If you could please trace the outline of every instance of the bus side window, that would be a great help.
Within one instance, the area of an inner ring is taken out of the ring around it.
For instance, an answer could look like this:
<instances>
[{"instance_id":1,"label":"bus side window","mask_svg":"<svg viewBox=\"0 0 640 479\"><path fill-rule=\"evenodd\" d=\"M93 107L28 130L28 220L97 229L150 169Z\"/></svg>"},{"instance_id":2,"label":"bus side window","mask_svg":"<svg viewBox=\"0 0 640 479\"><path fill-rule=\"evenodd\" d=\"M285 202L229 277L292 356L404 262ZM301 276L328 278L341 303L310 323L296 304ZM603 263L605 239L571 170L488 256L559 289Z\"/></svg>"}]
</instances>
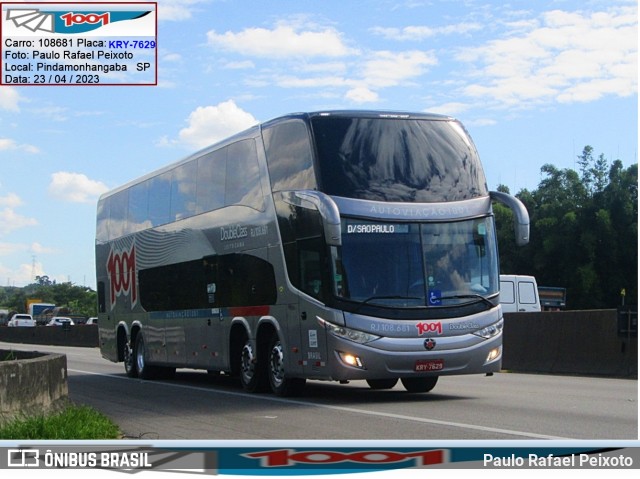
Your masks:
<instances>
[{"instance_id":1,"label":"bus side window","mask_svg":"<svg viewBox=\"0 0 640 479\"><path fill-rule=\"evenodd\" d=\"M170 217L171 221L176 221L193 216L196 212L196 189L197 163L192 161L179 166L173 170L172 175L170 203Z\"/></svg>"},{"instance_id":2,"label":"bus side window","mask_svg":"<svg viewBox=\"0 0 640 479\"><path fill-rule=\"evenodd\" d=\"M196 214L215 210L224 207L224 192L226 172L227 149L223 148L212 152L198 159L197 168L196 205Z\"/></svg>"},{"instance_id":3,"label":"bus side window","mask_svg":"<svg viewBox=\"0 0 640 479\"><path fill-rule=\"evenodd\" d=\"M148 204L149 218L152 226L164 225L170 221L170 205L171 183L171 172L169 171L151 179L149 184L148 199Z\"/></svg>"},{"instance_id":4,"label":"bus side window","mask_svg":"<svg viewBox=\"0 0 640 479\"><path fill-rule=\"evenodd\" d=\"M115 239L123 236L128 233L127 229L128 209L128 200L129 190L123 190L112 196L110 200L109 239Z\"/></svg>"},{"instance_id":5,"label":"bus side window","mask_svg":"<svg viewBox=\"0 0 640 479\"><path fill-rule=\"evenodd\" d=\"M254 140L244 140L232 144L227 147L227 160L225 194L225 206L237 204L251 207L257 210L264 210L264 201L262 189L260 182L260 174L256 146Z\"/></svg>"},{"instance_id":6,"label":"bus side window","mask_svg":"<svg viewBox=\"0 0 640 479\"><path fill-rule=\"evenodd\" d=\"M265 260L254 256L241 254L230 254L218 257L219 263L218 276L220 281L216 284L218 304L224 307L269 305L277 303L277 290L273 266Z\"/></svg>"}]
</instances>

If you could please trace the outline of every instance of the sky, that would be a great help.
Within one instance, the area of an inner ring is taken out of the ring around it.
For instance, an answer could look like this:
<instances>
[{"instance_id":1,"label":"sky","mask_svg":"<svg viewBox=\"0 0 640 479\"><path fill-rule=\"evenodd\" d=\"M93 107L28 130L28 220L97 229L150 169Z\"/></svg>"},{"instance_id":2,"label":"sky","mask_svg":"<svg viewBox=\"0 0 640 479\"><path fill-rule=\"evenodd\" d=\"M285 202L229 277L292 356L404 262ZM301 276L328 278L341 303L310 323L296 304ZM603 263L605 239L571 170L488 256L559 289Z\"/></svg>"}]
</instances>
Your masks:
<instances>
[{"instance_id":1,"label":"sky","mask_svg":"<svg viewBox=\"0 0 640 479\"><path fill-rule=\"evenodd\" d=\"M560 169L578 169L576 159L587 144L610 162L620 159L625 167L637 163L638 141L638 10L636 0L551 0L494 2L486 0L276 0L268 2L221 0L161 0L157 1L158 81L155 86L0 86L0 286L25 286L39 276L95 289L94 245L96 204L100 194L175 161L257 123L291 112L343 109L369 109L443 113L460 119L474 140L482 161L490 190L506 184L514 194L523 189L535 190L543 178L541 167L548 162Z\"/></svg>"}]
</instances>

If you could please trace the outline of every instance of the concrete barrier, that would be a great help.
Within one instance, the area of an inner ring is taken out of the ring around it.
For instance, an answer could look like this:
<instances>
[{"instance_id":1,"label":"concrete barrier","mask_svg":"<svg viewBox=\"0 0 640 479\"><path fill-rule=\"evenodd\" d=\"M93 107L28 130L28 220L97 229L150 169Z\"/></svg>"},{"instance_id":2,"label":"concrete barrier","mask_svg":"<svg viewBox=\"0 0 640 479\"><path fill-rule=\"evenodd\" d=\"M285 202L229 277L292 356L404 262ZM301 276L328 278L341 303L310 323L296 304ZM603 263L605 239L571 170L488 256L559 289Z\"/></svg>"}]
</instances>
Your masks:
<instances>
[{"instance_id":1,"label":"concrete barrier","mask_svg":"<svg viewBox=\"0 0 640 479\"><path fill-rule=\"evenodd\" d=\"M65 404L68 397L67 370L66 355L16 351L0 350L0 423L21 417L28 417L53 411Z\"/></svg>"},{"instance_id":2,"label":"concrete barrier","mask_svg":"<svg viewBox=\"0 0 640 479\"><path fill-rule=\"evenodd\" d=\"M619 334L617 310L590 310L588 311L576 311L529 313L505 313L503 369L519 372L527 372L561 374L592 375L613 377L638 378L638 339L628 334Z\"/></svg>"},{"instance_id":3,"label":"concrete barrier","mask_svg":"<svg viewBox=\"0 0 640 479\"><path fill-rule=\"evenodd\" d=\"M68 328L58 326L54 327L40 326L28 328L26 327L0 327L0 341L14 343L69 346L80 347L99 347L98 331L98 327L93 325L75 325Z\"/></svg>"},{"instance_id":4,"label":"concrete barrier","mask_svg":"<svg viewBox=\"0 0 640 479\"><path fill-rule=\"evenodd\" d=\"M579 311L524 313L505 313L503 368L510 371L561 374L598 375L602 376L636 378L638 374L638 336L620 335L616 309ZM95 347L99 347L98 328L94 326L76 326L66 329L59 327L14 328L0 327L0 340L5 342Z\"/></svg>"}]
</instances>

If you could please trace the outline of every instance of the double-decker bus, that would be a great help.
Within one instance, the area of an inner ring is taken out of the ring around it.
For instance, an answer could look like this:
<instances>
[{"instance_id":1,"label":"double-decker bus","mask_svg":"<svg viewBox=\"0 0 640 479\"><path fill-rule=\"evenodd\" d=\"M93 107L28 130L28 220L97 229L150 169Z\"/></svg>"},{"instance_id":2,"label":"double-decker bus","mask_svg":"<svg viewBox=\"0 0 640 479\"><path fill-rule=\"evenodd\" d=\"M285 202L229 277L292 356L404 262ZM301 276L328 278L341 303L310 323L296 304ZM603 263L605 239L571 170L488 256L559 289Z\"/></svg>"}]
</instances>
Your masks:
<instances>
[{"instance_id":1,"label":"double-decker bus","mask_svg":"<svg viewBox=\"0 0 640 479\"><path fill-rule=\"evenodd\" d=\"M409 392L430 392L441 375L496 373L501 368L503 317L499 300L499 268L492 200L504 203L513 210L517 244L528 243L529 221L526 209L514 196L489 191L476 149L461 123L450 117L427 114L372 111L331 111L293 114L262 123L176 163L101 196L97 210L96 256L100 347L103 358L124 364L127 375L144 379L171 375L180 367L238 376L245 391L291 395L301 391L306 380L366 380L372 389L393 388L399 380Z\"/></svg>"}]
</instances>

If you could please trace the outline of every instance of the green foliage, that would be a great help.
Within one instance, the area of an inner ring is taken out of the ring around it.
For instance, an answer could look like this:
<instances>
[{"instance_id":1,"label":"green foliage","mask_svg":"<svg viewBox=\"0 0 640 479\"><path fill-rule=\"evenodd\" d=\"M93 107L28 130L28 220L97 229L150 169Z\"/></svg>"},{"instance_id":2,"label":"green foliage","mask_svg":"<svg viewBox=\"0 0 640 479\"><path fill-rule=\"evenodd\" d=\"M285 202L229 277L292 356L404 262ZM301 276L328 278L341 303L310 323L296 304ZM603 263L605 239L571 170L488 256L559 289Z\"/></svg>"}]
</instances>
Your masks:
<instances>
[{"instance_id":1,"label":"green foliage","mask_svg":"<svg viewBox=\"0 0 640 479\"><path fill-rule=\"evenodd\" d=\"M567 287L568 308L575 309L611 308L620 304L620 291L626 289L626 304L637 304L638 278L638 231L637 227L638 209L638 184L637 163L625 169L618 159L610 167L604 155L595 158L592 146L586 146L577 161L579 172L569 169L561 170L548 163L542 167L543 178L534 192L523 190L516 195L528 208L531 224L531 239L529 245L519 249L514 246L512 226L507 212L498 204L494 208L498 230L502 273L535 275L539 285Z\"/></svg>"},{"instance_id":2,"label":"green foliage","mask_svg":"<svg viewBox=\"0 0 640 479\"><path fill-rule=\"evenodd\" d=\"M87 406L70 405L58 414L43 415L10 421L0 427L0 439L21 440L81 440L118 439L120 435L119 428L104 415Z\"/></svg>"},{"instance_id":3,"label":"green foliage","mask_svg":"<svg viewBox=\"0 0 640 479\"><path fill-rule=\"evenodd\" d=\"M46 303L52 303L60 307L67 307L71 314L90 317L97 316L97 293L90 288L83 286L77 286L70 282L58 283L49 281L47 277L36 277L36 282L23 288L9 287L0 287L0 303L3 307L12 311L22 312L26 312L26 302L28 298L36 298Z\"/></svg>"}]
</instances>

